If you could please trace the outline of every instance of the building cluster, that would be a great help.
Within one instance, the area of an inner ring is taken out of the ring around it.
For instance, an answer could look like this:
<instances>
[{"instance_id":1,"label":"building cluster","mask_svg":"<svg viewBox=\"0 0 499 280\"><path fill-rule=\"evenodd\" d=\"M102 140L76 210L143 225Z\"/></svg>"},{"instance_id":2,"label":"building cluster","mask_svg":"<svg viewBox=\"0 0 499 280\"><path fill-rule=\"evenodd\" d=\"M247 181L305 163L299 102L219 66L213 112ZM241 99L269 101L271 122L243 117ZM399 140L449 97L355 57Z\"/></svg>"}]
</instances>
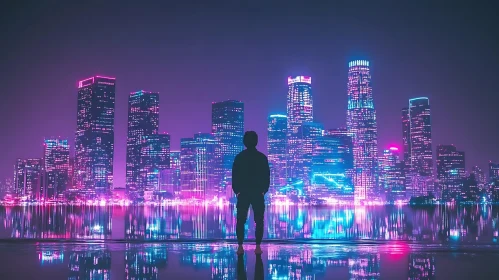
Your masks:
<instances>
[{"instance_id":1,"label":"building cluster","mask_svg":"<svg viewBox=\"0 0 499 280\"><path fill-rule=\"evenodd\" d=\"M468 201L499 200L499 164L490 162L488 179L483 170L475 166L469 176L465 168L465 154L452 145L437 145L435 160L433 151L430 103L428 97L410 98L407 107L402 109L402 147L387 147L378 152L377 120L371 83L370 62L365 60L355 60L348 64L346 127L340 128L326 128L314 119L313 110L312 78L307 76L288 77L287 114L271 114L268 118L267 148L271 174L270 198L275 199L292 199L300 201L350 201L363 203L372 201L393 202L425 197L447 200L463 200ZM196 134L180 140L180 151L171 151L170 135L159 132L159 93L140 90L130 93L128 101L128 127L126 157L126 193L130 199L139 201L170 199L230 200L233 196L231 188L231 170L234 157L243 150L244 120L244 105L241 101L231 100L212 103L212 126L210 132ZM13 186L9 186L18 197L27 200L42 200L75 197L92 198L112 195L113 188L114 128L116 78L95 76L78 82L77 118L74 157L71 156L67 139L53 138L45 139L43 156L39 158L17 159Z\"/></svg>"}]
</instances>

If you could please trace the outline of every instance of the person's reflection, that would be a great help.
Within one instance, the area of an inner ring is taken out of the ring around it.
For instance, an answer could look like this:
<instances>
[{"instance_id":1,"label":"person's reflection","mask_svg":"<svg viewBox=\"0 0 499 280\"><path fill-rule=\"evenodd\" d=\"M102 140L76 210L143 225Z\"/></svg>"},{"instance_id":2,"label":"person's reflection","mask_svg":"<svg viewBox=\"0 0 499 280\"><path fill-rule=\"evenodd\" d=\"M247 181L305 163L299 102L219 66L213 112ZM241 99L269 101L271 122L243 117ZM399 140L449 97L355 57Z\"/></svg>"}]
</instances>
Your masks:
<instances>
[{"instance_id":1,"label":"person's reflection","mask_svg":"<svg viewBox=\"0 0 499 280\"><path fill-rule=\"evenodd\" d=\"M264 269L261 254L255 254L256 258L254 275L254 279L257 280L264 280ZM247 280L247 278L244 260L244 255L238 255L237 277L238 280Z\"/></svg>"}]
</instances>

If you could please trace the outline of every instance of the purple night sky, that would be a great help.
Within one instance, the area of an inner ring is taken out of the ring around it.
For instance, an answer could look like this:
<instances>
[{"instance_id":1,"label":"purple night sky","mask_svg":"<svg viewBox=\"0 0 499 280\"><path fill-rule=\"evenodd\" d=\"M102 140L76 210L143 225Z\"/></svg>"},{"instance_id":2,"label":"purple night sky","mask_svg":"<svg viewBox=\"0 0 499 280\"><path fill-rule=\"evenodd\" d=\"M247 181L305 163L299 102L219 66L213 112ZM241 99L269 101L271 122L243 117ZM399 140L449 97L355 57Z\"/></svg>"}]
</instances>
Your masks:
<instances>
[{"instance_id":1,"label":"purple night sky","mask_svg":"<svg viewBox=\"0 0 499 280\"><path fill-rule=\"evenodd\" d=\"M492 8L482 4L480 9L455 5L438 6L420 0L418 6L402 5L363 5L358 1L350 7L330 4L306 5L291 1L274 1L270 4L255 0L250 4L221 4L217 1L201 1L197 4L139 4L131 5L108 1L68 3L64 1L11 1L0 10L1 34L4 51L0 52L2 95L0 106L0 180L12 176L15 158L42 157L42 142L45 137L60 136L68 139L73 146L76 123L77 81L97 74L117 77L115 136L115 187L124 186L128 93L142 89L160 92L160 130L171 134L173 149L179 149L180 137L191 137L196 132L211 132L211 102L232 99L242 100L245 104L245 129L258 131L261 140L260 147L264 151L268 113L286 113L287 75L312 75L315 119L329 128L345 126L347 99L347 64L350 59L367 59L371 61L372 86L378 120L379 150L392 145L401 145L401 110L411 97L428 96L432 107L433 150L439 144L455 144L459 150L465 151L467 170L474 164L486 169L488 160L499 161L499 91L497 85L499 59L497 33L498 20Z\"/></svg>"}]
</instances>

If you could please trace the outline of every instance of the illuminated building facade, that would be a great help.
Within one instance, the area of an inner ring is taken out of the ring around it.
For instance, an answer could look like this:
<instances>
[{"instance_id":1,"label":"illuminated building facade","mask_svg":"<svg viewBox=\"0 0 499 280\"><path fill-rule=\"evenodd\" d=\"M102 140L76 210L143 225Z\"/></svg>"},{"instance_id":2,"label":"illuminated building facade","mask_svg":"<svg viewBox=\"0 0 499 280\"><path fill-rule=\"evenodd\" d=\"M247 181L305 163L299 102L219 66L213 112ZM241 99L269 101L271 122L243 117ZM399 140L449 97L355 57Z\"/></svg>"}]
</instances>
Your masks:
<instances>
[{"instance_id":1,"label":"illuminated building facade","mask_svg":"<svg viewBox=\"0 0 499 280\"><path fill-rule=\"evenodd\" d=\"M406 179L405 180L405 187L412 190L411 186L412 182L411 176L413 172L411 170L411 153L410 146L411 148L410 141L410 127L409 108L402 108L402 131L403 149L403 153L404 171Z\"/></svg>"},{"instance_id":2,"label":"illuminated building facade","mask_svg":"<svg viewBox=\"0 0 499 280\"><path fill-rule=\"evenodd\" d=\"M482 187L486 185L487 182L485 174L483 170L478 166L473 166L472 169L472 173L475 177L476 181L477 181L478 185Z\"/></svg>"},{"instance_id":3,"label":"illuminated building facade","mask_svg":"<svg viewBox=\"0 0 499 280\"><path fill-rule=\"evenodd\" d=\"M433 160L432 145L430 108L429 99L425 97L409 99L409 106L408 110L402 110L408 114L402 118L403 122L403 126L405 129L404 120L409 119L409 131L403 136L409 139L407 148L404 141L404 152L409 151L406 161L406 164L411 181L407 186L407 194L409 197L426 195L434 191L433 186Z\"/></svg>"},{"instance_id":4,"label":"illuminated building facade","mask_svg":"<svg viewBox=\"0 0 499 280\"><path fill-rule=\"evenodd\" d=\"M21 197L25 197L31 199L40 198L43 191L43 159L17 159L15 167L14 185L14 189L17 196Z\"/></svg>"},{"instance_id":5,"label":"illuminated building facade","mask_svg":"<svg viewBox=\"0 0 499 280\"><path fill-rule=\"evenodd\" d=\"M489 181L493 182L495 181L499 181L499 163L489 162Z\"/></svg>"},{"instance_id":6,"label":"illuminated building facade","mask_svg":"<svg viewBox=\"0 0 499 280\"><path fill-rule=\"evenodd\" d=\"M311 190L310 188L311 182L312 164L313 150L317 145L322 138L324 132L324 128L322 124L319 123L309 122L301 124L303 125L299 127L300 136L302 141L302 156L299 163L303 168L303 175L302 179L304 183L307 190L307 195L309 195Z\"/></svg>"},{"instance_id":7,"label":"illuminated building facade","mask_svg":"<svg viewBox=\"0 0 499 280\"><path fill-rule=\"evenodd\" d=\"M173 196L179 196L180 194L180 155L180 151L170 151L170 165L168 169L161 171L161 190L165 191Z\"/></svg>"},{"instance_id":8,"label":"illuminated building facade","mask_svg":"<svg viewBox=\"0 0 499 280\"><path fill-rule=\"evenodd\" d=\"M323 198L330 196L344 200L353 200L354 191L353 184L353 167L354 162L353 153L353 144L351 135L345 130L326 130L323 136L319 138L314 147L313 152L311 166L311 182L312 188L311 197Z\"/></svg>"},{"instance_id":9,"label":"illuminated building facade","mask_svg":"<svg viewBox=\"0 0 499 280\"><path fill-rule=\"evenodd\" d=\"M382 156L379 161L379 168L380 170L379 175L380 189L385 195L385 200L392 202L399 200L405 199L405 179L404 168L405 170L404 162L400 160L400 156L399 149L395 147L390 147L389 149L385 149Z\"/></svg>"},{"instance_id":10,"label":"illuminated building facade","mask_svg":"<svg viewBox=\"0 0 499 280\"><path fill-rule=\"evenodd\" d=\"M376 112L374 108L369 61L365 60L357 60L349 62L348 79L347 87L348 91L347 128L349 133L353 134L353 142L354 160L355 176L354 180L355 190L355 200L362 200L376 197L377 175L377 133Z\"/></svg>"},{"instance_id":11,"label":"illuminated building facade","mask_svg":"<svg viewBox=\"0 0 499 280\"><path fill-rule=\"evenodd\" d=\"M288 120L287 125L288 173L288 178L292 181L300 181L304 179L305 172L303 164L303 140L300 132L300 128L303 123L313 122L313 105L312 96L311 77L305 76L297 76L295 77L288 77L287 113Z\"/></svg>"},{"instance_id":12,"label":"illuminated building facade","mask_svg":"<svg viewBox=\"0 0 499 280\"><path fill-rule=\"evenodd\" d=\"M44 159L43 161L44 165L45 177L44 192L43 197L49 198L53 198L63 193L68 187L70 183L69 180L69 171L70 167L69 156L69 147L68 140L56 139L46 139L44 142Z\"/></svg>"},{"instance_id":13,"label":"illuminated building facade","mask_svg":"<svg viewBox=\"0 0 499 280\"><path fill-rule=\"evenodd\" d=\"M130 93L128 100L128 124L127 147L126 170L126 188L128 192L143 191L142 187L143 185L139 173L141 169L141 153L143 136L154 135L158 134L159 124L159 93L148 92L143 90ZM154 137L149 139L153 141Z\"/></svg>"},{"instance_id":14,"label":"illuminated building facade","mask_svg":"<svg viewBox=\"0 0 499 280\"><path fill-rule=\"evenodd\" d=\"M465 153L461 151L458 151L454 145L437 145L437 177L442 194L442 198L447 199L455 199L460 195L466 175L465 170Z\"/></svg>"},{"instance_id":15,"label":"illuminated building facade","mask_svg":"<svg viewBox=\"0 0 499 280\"><path fill-rule=\"evenodd\" d=\"M270 192L275 194L275 187L283 186L286 185L287 179L286 167L287 165L287 137L286 139L287 131L287 116L285 115L274 114L269 116L268 121L268 131L267 143L268 157L271 173L271 187Z\"/></svg>"},{"instance_id":16,"label":"illuminated building facade","mask_svg":"<svg viewBox=\"0 0 499 280\"><path fill-rule=\"evenodd\" d=\"M232 166L235 156L244 149L243 139L244 135L244 106L243 102L234 100L229 100L225 101L212 103L212 134L219 145L218 146L215 152L217 161L215 169L215 184L214 188L215 194L220 197L225 195L226 189L231 182L231 178Z\"/></svg>"},{"instance_id":17,"label":"illuminated building facade","mask_svg":"<svg viewBox=\"0 0 499 280\"><path fill-rule=\"evenodd\" d=\"M182 198L195 198L202 199L206 198L210 199L214 197L218 194L218 189L215 185L216 181L215 169L217 160L215 152L217 149L218 143L213 135L208 133L198 133L192 138L182 138L181 143L180 160L181 166L180 173Z\"/></svg>"},{"instance_id":18,"label":"illuminated building facade","mask_svg":"<svg viewBox=\"0 0 499 280\"><path fill-rule=\"evenodd\" d=\"M170 136L167 134L157 134L153 135L146 135L141 137L140 161L138 189L140 192L145 191L153 191L160 190L160 172L169 168L170 162Z\"/></svg>"},{"instance_id":19,"label":"illuminated building facade","mask_svg":"<svg viewBox=\"0 0 499 280\"><path fill-rule=\"evenodd\" d=\"M114 134L115 102L115 78L95 76L78 82L77 123L75 147L75 174L78 187L97 192L106 192L112 189L113 185Z\"/></svg>"}]
</instances>

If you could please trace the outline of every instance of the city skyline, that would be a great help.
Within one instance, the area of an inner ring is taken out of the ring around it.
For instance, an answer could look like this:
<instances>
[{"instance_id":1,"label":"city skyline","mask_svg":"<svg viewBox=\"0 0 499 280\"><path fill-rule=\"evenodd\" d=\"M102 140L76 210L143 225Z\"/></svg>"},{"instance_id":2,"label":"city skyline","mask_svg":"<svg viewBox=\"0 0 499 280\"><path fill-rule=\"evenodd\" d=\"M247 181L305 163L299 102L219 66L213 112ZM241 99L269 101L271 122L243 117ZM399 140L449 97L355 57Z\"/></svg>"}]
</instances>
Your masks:
<instances>
[{"instance_id":1,"label":"city skyline","mask_svg":"<svg viewBox=\"0 0 499 280\"><path fill-rule=\"evenodd\" d=\"M493 104L497 104L497 95L493 93L494 68L481 68L482 61L494 66L498 58L493 51L496 45L483 33L473 33L461 27L470 25L469 19L462 21L463 9L456 9L455 15L444 15L445 24L438 12L427 12L426 24L434 24L423 37L418 26L397 38L383 39L380 31L369 29L363 39L349 34L362 29L360 24L333 29L329 37L312 30L320 24L332 27L342 22L341 18L317 15L316 22L307 23L295 17L284 25L276 21L268 32L257 35L245 29L257 45L250 53L243 42L230 42L225 46L214 43L223 38L224 31L236 30L225 26L221 32L212 31L222 23L210 22L198 32L187 28L186 32L167 31L157 44L145 44L152 34L132 31L125 35L117 34L116 39L122 42L133 40L139 45L123 44L119 49L103 35L92 35L94 48L84 41L81 45L59 44L65 37L62 27L46 28L42 25L18 34L18 26L9 27L6 31L14 45L40 45L37 51L28 55L25 47L5 53L5 66L12 70L1 78L7 92L16 93L6 95L1 110L2 130L10 133L0 142L3 156L0 165L0 179L10 178L16 158L42 158L42 140L55 134L69 140L70 148L74 149L74 132L76 95L74 81L97 74L117 77L116 96L114 177L116 186L125 187L126 135L126 95L143 88L160 93L162 109L160 131L169 131L173 150L180 150L180 138L190 137L197 132L208 132L211 125L209 102L236 99L245 102L246 130L257 130L261 140L265 139L268 114L285 112L286 85L283 92L283 77L298 75L312 76L314 83L314 118L329 128L344 127L346 96L346 76L345 65L354 58L371 60L373 89L378 121L379 151L393 145L401 147L400 126L400 111L411 97L427 96L431 99L433 151L438 144L453 144L466 153L467 170L476 165L488 171L488 161L497 162L499 157L497 123ZM82 38L88 38L98 24L83 27L77 24L84 9L69 15L76 18L65 22L68 28L74 27ZM395 34L411 25L405 22L396 27L380 22L377 29ZM296 32L302 32L309 39L307 43L288 44ZM122 19L120 25L102 26L104 35L124 28ZM165 39L185 34L171 48L165 48ZM356 12L367 20L373 20L374 14L361 9ZM407 18L416 20L426 11L416 9ZM39 27L49 34L45 37L31 36ZM471 23L476 27L488 26L488 18ZM386 22L398 22L402 16L388 15ZM449 51L447 39L461 46ZM280 7L284 14L296 15L297 11ZM482 69L479 83L475 83L476 69ZM153 21L147 18L142 24L152 29ZM43 19L54 12L36 14L37 19ZM276 44L263 44L277 34ZM262 15L268 18L275 9L271 8ZM105 16L97 11L93 16L100 20ZM258 148L265 151L266 144L262 140ZM52 18L50 22L56 24L61 15ZM200 20L207 20L216 14L207 15ZM182 122L174 122L177 116L182 116ZM201 40L203 47L197 47L196 40ZM473 41L476 45L470 46L464 41ZM288 24L296 25L297 29L290 29ZM142 69L140 74L129 69ZM456 61L455 57L471 57ZM185 114L186 109L197 113ZM300 10L309 15L311 10ZM236 21L234 28L242 26ZM443 38L435 38L443 33Z\"/></svg>"}]
</instances>

